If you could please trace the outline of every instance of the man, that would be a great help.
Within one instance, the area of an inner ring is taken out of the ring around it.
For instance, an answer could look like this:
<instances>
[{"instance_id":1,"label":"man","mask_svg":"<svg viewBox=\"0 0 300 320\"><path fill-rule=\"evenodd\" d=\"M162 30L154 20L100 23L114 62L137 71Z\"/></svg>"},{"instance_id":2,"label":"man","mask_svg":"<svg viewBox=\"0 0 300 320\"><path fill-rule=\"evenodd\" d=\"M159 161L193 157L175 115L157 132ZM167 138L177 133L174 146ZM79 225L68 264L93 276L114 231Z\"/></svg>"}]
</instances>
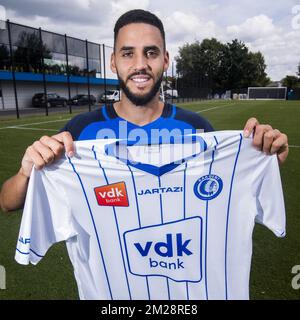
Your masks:
<instances>
[{"instance_id":1,"label":"man","mask_svg":"<svg viewBox=\"0 0 300 320\"><path fill-rule=\"evenodd\" d=\"M51 137L44 136L27 148L22 160L19 172L3 184L0 196L0 204L3 211L9 211L22 208L25 198L31 171L33 164L38 170L58 159L65 152L71 157L75 152L72 140L84 140L102 137L101 130L110 129L116 138L120 138L120 126L125 123L127 136L134 130L141 129L148 134L153 129L165 129L169 130L178 129L183 133L187 130L201 129L206 132L214 130L208 121L196 114L177 107L162 103L159 99L159 90L164 71L168 70L169 62L169 55L166 49L164 29L162 23L156 16L149 12L141 10L132 10L121 16L116 23L114 31L114 51L111 57L111 70L118 75L122 92L122 99L113 105L105 106L98 110L80 115L75 117L63 128L61 132ZM288 154L288 143L286 135L268 125L259 124L258 120L250 117L244 128L244 136L254 133L253 145L268 154L276 153L280 164L284 162Z\"/></svg>"}]
</instances>

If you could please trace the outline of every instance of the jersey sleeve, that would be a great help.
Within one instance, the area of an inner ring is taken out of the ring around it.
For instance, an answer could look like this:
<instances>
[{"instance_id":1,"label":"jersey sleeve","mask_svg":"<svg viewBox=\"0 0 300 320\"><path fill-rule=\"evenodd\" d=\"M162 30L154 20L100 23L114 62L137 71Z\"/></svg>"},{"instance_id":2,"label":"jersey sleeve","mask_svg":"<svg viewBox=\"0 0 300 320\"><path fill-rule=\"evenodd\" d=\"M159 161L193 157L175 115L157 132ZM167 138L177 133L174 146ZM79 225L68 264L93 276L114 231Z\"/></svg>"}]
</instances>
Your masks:
<instances>
[{"instance_id":1,"label":"jersey sleeve","mask_svg":"<svg viewBox=\"0 0 300 320\"><path fill-rule=\"evenodd\" d=\"M33 169L31 175L27 192L23 213L17 244L15 258L18 263L23 264L37 264L43 257L52 244L61 241L66 240L76 235L75 229L72 223L71 210L63 187L56 183L51 173L44 170L39 170Z\"/></svg>"},{"instance_id":2,"label":"jersey sleeve","mask_svg":"<svg viewBox=\"0 0 300 320\"><path fill-rule=\"evenodd\" d=\"M256 215L255 221L265 226L273 232L277 237L284 237L286 232L286 226L285 209L283 193L278 161L276 155L271 156L261 155L265 158L264 165L258 165L255 176L255 190L257 214Z\"/></svg>"}]
</instances>

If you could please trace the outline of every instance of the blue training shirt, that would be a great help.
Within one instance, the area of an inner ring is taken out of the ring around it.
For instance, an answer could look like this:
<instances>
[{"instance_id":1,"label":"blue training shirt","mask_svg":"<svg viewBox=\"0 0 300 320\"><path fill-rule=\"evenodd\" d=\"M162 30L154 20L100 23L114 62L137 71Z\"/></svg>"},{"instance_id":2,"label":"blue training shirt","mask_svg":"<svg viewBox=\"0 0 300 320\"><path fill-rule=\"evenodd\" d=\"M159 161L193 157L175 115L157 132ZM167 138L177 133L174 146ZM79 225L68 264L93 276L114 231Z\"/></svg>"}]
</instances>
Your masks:
<instances>
[{"instance_id":1,"label":"blue training shirt","mask_svg":"<svg viewBox=\"0 0 300 320\"><path fill-rule=\"evenodd\" d=\"M156 129L160 130L165 129L169 132L175 130L177 135L182 135L188 133L195 133L197 129L206 132L214 131L213 127L207 120L196 113L181 108L171 104L165 103L163 111L160 117L152 122L143 126L139 126L130 122L129 122L118 116L112 104L104 105L99 109L81 114L77 115L66 124L61 130L70 132L74 141L83 140L88 140L102 138L127 138L134 129L141 129L145 132L150 135L151 130Z\"/></svg>"}]
</instances>

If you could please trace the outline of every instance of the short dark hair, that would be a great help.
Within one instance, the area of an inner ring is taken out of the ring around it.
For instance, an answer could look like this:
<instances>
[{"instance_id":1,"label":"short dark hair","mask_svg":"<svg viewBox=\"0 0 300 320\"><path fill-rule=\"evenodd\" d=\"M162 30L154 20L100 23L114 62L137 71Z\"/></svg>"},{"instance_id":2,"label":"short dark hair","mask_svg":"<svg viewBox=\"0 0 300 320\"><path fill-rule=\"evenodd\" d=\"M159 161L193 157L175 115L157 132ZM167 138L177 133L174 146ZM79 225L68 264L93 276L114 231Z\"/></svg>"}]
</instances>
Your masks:
<instances>
[{"instance_id":1,"label":"short dark hair","mask_svg":"<svg viewBox=\"0 0 300 320\"><path fill-rule=\"evenodd\" d=\"M163 39L164 49L166 48L165 37L165 33L162 21L155 15L151 12L139 9L135 9L127 12L120 16L115 25L114 30L114 48L115 50L115 45L118 34L120 29L125 26L132 23L142 23L149 24L156 27L160 30L161 35Z\"/></svg>"}]
</instances>

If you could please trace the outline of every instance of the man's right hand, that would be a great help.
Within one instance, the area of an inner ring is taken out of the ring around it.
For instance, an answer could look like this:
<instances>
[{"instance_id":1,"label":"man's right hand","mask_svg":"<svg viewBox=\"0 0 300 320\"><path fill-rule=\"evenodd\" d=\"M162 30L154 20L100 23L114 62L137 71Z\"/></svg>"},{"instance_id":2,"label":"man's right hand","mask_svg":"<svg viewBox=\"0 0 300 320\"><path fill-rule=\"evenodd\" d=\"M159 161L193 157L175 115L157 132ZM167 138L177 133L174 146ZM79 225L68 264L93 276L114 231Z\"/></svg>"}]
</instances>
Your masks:
<instances>
[{"instance_id":1,"label":"man's right hand","mask_svg":"<svg viewBox=\"0 0 300 320\"><path fill-rule=\"evenodd\" d=\"M16 210L23 207L27 191L29 179L33 165L38 170L42 169L45 165L49 164L61 157L64 151L70 158L75 154L75 149L72 137L69 132L64 132L51 136L44 136L27 148L22 160L20 169L18 173L4 182L0 194L0 207L5 212Z\"/></svg>"},{"instance_id":2,"label":"man's right hand","mask_svg":"<svg viewBox=\"0 0 300 320\"><path fill-rule=\"evenodd\" d=\"M50 164L61 157L65 151L68 156L72 157L75 151L72 137L69 132L65 131L50 137L48 136L44 136L42 137L27 148L22 160L21 164L21 168L19 172L28 178L30 177L31 172L33 165L38 170L42 169L45 165Z\"/></svg>"}]
</instances>

